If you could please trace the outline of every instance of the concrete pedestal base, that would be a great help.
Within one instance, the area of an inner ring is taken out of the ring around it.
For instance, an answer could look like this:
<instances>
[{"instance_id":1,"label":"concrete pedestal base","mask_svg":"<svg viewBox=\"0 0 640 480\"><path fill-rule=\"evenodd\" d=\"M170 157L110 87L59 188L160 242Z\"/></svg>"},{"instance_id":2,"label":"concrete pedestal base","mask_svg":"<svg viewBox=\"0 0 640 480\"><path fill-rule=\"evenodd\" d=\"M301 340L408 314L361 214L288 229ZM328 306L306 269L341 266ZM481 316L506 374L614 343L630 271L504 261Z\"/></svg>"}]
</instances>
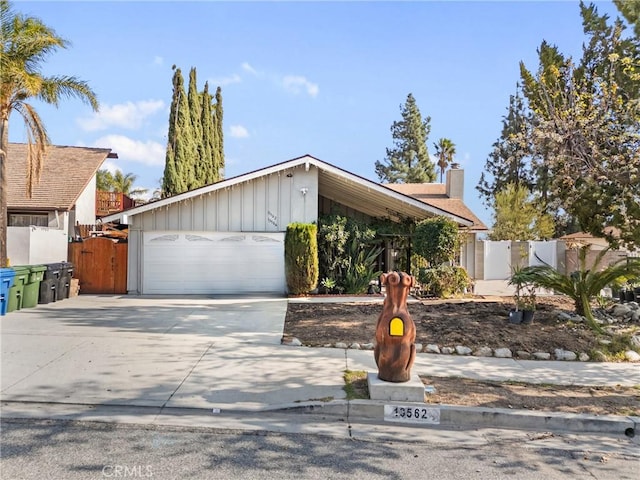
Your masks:
<instances>
[{"instance_id":1,"label":"concrete pedestal base","mask_svg":"<svg viewBox=\"0 0 640 480\"><path fill-rule=\"evenodd\" d=\"M399 383L387 382L379 379L377 372L369 372L367 377L370 399L375 400L403 401L410 402L419 402L424 403L424 397L425 393L424 386L422 382L417 374L412 374L408 382Z\"/></svg>"}]
</instances>

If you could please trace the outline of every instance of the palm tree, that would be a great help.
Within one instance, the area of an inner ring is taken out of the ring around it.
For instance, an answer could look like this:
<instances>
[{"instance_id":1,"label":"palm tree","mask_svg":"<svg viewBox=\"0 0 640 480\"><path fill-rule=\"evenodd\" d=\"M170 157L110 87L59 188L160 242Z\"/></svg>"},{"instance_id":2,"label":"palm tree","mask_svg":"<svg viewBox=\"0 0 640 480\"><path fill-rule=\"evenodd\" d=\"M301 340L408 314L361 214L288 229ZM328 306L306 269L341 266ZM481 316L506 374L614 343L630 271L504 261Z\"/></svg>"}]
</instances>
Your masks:
<instances>
[{"instance_id":1,"label":"palm tree","mask_svg":"<svg viewBox=\"0 0 640 480\"><path fill-rule=\"evenodd\" d=\"M456 152L455 148L455 144L449 139L445 138L441 138L438 142L434 144L436 151L436 155L438 158L437 166L440 168L440 182L442 184L443 174L449 164L451 163Z\"/></svg>"},{"instance_id":2,"label":"palm tree","mask_svg":"<svg viewBox=\"0 0 640 480\"><path fill-rule=\"evenodd\" d=\"M28 103L28 99L35 99L57 106L62 98L75 97L87 103L96 111L100 108L95 94L86 83L73 76L44 76L41 72L42 63L48 56L59 48L67 48L70 44L37 18L24 16L14 12L8 0L0 0L0 177L0 267L6 266L7 206L7 175L6 170L9 139L8 132L10 114L14 112L24 119L28 147L26 184L28 196L31 196L34 185L38 182L47 146L50 142L45 126L32 104Z\"/></svg>"},{"instance_id":3,"label":"palm tree","mask_svg":"<svg viewBox=\"0 0 640 480\"><path fill-rule=\"evenodd\" d=\"M622 259L608 266L602 266L605 256L609 249L604 249L597 254L592 264L587 266L587 256L590 247L587 245L579 247L578 254L579 269L569 274L563 274L548 265L526 267L522 271L522 276L525 281L535 286L550 289L570 297L574 302L576 313L585 317L589 326L598 333L602 332L602 328L598 324L594 318L590 303L592 299L596 297L602 289L615 282L625 278L634 278L640 276L640 259L631 257Z\"/></svg>"},{"instance_id":4,"label":"palm tree","mask_svg":"<svg viewBox=\"0 0 640 480\"><path fill-rule=\"evenodd\" d=\"M96 173L96 190L101 191L111 191L113 188L114 178L110 171L106 169L99 169Z\"/></svg>"},{"instance_id":5,"label":"palm tree","mask_svg":"<svg viewBox=\"0 0 640 480\"><path fill-rule=\"evenodd\" d=\"M117 170L113 176L113 190L128 195L131 191L133 184L137 178L136 174L131 173L123 174L122 170Z\"/></svg>"}]
</instances>

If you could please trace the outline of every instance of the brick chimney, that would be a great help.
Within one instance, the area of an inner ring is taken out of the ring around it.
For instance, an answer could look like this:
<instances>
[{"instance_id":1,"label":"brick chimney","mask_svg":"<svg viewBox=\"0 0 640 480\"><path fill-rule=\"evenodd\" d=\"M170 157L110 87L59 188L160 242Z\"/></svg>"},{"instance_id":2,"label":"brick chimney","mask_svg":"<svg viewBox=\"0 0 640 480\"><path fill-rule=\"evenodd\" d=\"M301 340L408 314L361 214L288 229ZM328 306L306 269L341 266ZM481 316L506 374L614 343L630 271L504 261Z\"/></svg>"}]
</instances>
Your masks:
<instances>
[{"instance_id":1,"label":"brick chimney","mask_svg":"<svg viewBox=\"0 0 640 480\"><path fill-rule=\"evenodd\" d=\"M454 198L463 200L464 190L464 170L459 167L461 166L457 163L452 163L449 170L446 173L446 193L449 198Z\"/></svg>"}]
</instances>

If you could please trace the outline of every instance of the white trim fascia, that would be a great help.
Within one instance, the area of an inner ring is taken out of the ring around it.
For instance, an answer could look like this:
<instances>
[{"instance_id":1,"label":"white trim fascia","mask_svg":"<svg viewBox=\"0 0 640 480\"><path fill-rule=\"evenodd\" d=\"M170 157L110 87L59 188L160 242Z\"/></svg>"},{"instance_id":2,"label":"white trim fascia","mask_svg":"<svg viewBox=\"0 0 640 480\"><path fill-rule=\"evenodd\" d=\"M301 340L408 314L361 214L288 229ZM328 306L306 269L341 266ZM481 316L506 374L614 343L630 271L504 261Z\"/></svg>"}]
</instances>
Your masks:
<instances>
[{"instance_id":1,"label":"white trim fascia","mask_svg":"<svg viewBox=\"0 0 640 480\"><path fill-rule=\"evenodd\" d=\"M320 169L354 182L373 190L380 194L388 196L422 210L433 214L446 216L465 226L472 226L473 222L441 209L434 207L414 198L352 173L324 162L309 155L301 157L268 167L221 181L217 183L143 205L101 218L103 222L110 222L124 218L129 218L148 211L164 207L189 199L268 175L277 173L303 165L307 168L307 165L313 165Z\"/></svg>"}]
</instances>

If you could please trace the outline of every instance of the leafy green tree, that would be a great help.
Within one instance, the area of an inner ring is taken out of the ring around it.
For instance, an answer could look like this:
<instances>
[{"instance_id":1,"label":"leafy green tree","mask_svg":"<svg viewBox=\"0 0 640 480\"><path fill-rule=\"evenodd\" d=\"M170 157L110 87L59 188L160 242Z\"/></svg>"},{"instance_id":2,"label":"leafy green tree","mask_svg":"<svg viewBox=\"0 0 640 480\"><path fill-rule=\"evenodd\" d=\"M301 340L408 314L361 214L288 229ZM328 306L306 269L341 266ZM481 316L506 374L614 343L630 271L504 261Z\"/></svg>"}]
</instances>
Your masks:
<instances>
[{"instance_id":1,"label":"leafy green tree","mask_svg":"<svg viewBox=\"0 0 640 480\"><path fill-rule=\"evenodd\" d=\"M506 185L504 189L496 194L494 208L494 224L491 232L488 236L490 240L517 240L522 241L548 239L553 237L554 227L553 219L550 215L542 213L537 207L535 202L530 199L530 192L526 187L511 183Z\"/></svg>"},{"instance_id":2,"label":"leafy green tree","mask_svg":"<svg viewBox=\"0 0 640 480\"><path fill-rule=\"evenodd\" d=\"M579 270L565 275L549 265L525 267L520 274L527 282L539 287L543 287L568 296L574 300L576 312L585 317L590 327L599 333L603 330L596 321L591 308L591 302L600 292L604 288L622 278L631 278L640 276L640 258L621 259L612 265L604 266L602 264L608 249L600 250L592 264L587 264L587 255L589 251L589 246L579 247L578 252Z\"/></svg>"},{"instance_id":3,"label":"leafy green tree","mask_svg":"<svg viewBox=\"0 0 640 480\"><path fill-rule=\"evenodd\" d=\"M454 261L459 251L460 245L460 238L458 225L454 221L442 216L438 216L421 221L416 226L413 238L413 244L415 253L425 258L429 263L433 267L446 263L450 263Z\"/></svg>"},{"instance_id":4,"label":"leafy green tree","mask_svg":"<svg viewBox=\"0 0 640 480\"><path fill-rule=\"evenodd\" d=\"M162 188L163 192L163 198L188 191L189 186L193 184L194 162L197 152L192 130L188 99L184 87L184 83L181 70L174 66L173 87L173 96L170 111L168 138L165 166Z\"/></svg>"},{"instance_id":5,"label":"leafy green tree","mask_svg":"<svg viewBox=\"0 0 640 480\"><path fill-rule=\"evenodd\" d=\"M440 183L443 183L443 175L446 169L453 160L454 156L456 152L455 145L450 139L446 138L441 138L437 143L433 143L436 150L436 156L438 159L437 165L440 170Z\"/></svg>"},{"instance_id":6,"label":"leafy green tree","mask_svg":"<svg viewBox=\"0 0 640 480\"><path fill-rule=\"evenodd\" d=\"M405 104L400 106L402 120L393 122L391 129L394 147L386 149L386 158L382 161L376 161L375 170L381 182L389 183L425 183L432 182L436 179L435 166L429 156L427 148L427 141L430 130L430 116L423 119L412 93L407 96Z\"/></svg>"},{"instance_id":7,"label":"leafy green tree","mask_svg":"<svg viewBox=\"0 0 640 480\"><path fill-rule=\"evenodd\" d=\"M105 169L101 169L96 172L96 190L101 191L112 191L114 181L113 176L109 170Z\"/></svg>"},{"instance_id":8,"label":"leafy green tree","mask_svg":"<svg viewBox=\"0 0 640 480\"><path fill-rule=\"evenodd\" d=\"M521 88L518 84L516 94L510 96L507 113L502 120L502 128L500 138L494 142L492 151L489 155L479 181L476 187L485 205L490 208L494 206L496 194L504 189L507 184L523 185L531 190L534 184L534 177L532 163L532 154L531 135L532 121L531 114L527 110L526 103L521 93Z\"/></svg>"},{"instance_id":9,"label":"leafy green tree","mask_svg":"<svg viewBox=\"0 0 640 480\"><path fill-rule=\"evenodd\" d=\"M599 15L594 5L580 4L584 30L588 40L584 43L582 57L577 64L561 55L556 48L543 43L539 52L540 62L538 72L534 75L521 63L521 73L525 93L535 117L535 124L532 136L534 147L543 159L549 174L549 197L578 222L581 229L596 236L607 238L613 246L619 242L631 247L640 245L640 143L637 138L640 127L640 42L637 37L624 36L625 25L620 18L610 25L607 15ZM619 239L612 236L610 226L619 231Z\"/></svg>"},{"instance_id":10,"label":"leafy green tree","mask_svg":"<svg viewBox=\"0 0 640 480\"><path fill-rule=\"evenodd\" d=\"M633 26L636 37L640 38L640 0L612 0L618 9L625 18L629 24Z\"/></svg>"},{"instance_id":11,"label":"leafy green tree","mask_svg":"<svg viewBox=\"0 0 640 480\"><path fill-rule=\"evenodd\" d=\"M7 262L7 164L10 160L7 155L9 143L9 120L11 113L17 113L24 121L28 145L26 186L28 195L31 196L34 185L38 182L44 160L46 149L50 142L45 126L29 99L38 100L57 107L63 98L77 98L91 106L95 112L100 108L96 96L87 83L74 76L58 75L47 76L42 73L43 63L49 55L61 48L67 48L70 44L39 19L16 13L7 0L0 0L0 172L0 267L5 266Z\"/></svg>"}]
</instances>

